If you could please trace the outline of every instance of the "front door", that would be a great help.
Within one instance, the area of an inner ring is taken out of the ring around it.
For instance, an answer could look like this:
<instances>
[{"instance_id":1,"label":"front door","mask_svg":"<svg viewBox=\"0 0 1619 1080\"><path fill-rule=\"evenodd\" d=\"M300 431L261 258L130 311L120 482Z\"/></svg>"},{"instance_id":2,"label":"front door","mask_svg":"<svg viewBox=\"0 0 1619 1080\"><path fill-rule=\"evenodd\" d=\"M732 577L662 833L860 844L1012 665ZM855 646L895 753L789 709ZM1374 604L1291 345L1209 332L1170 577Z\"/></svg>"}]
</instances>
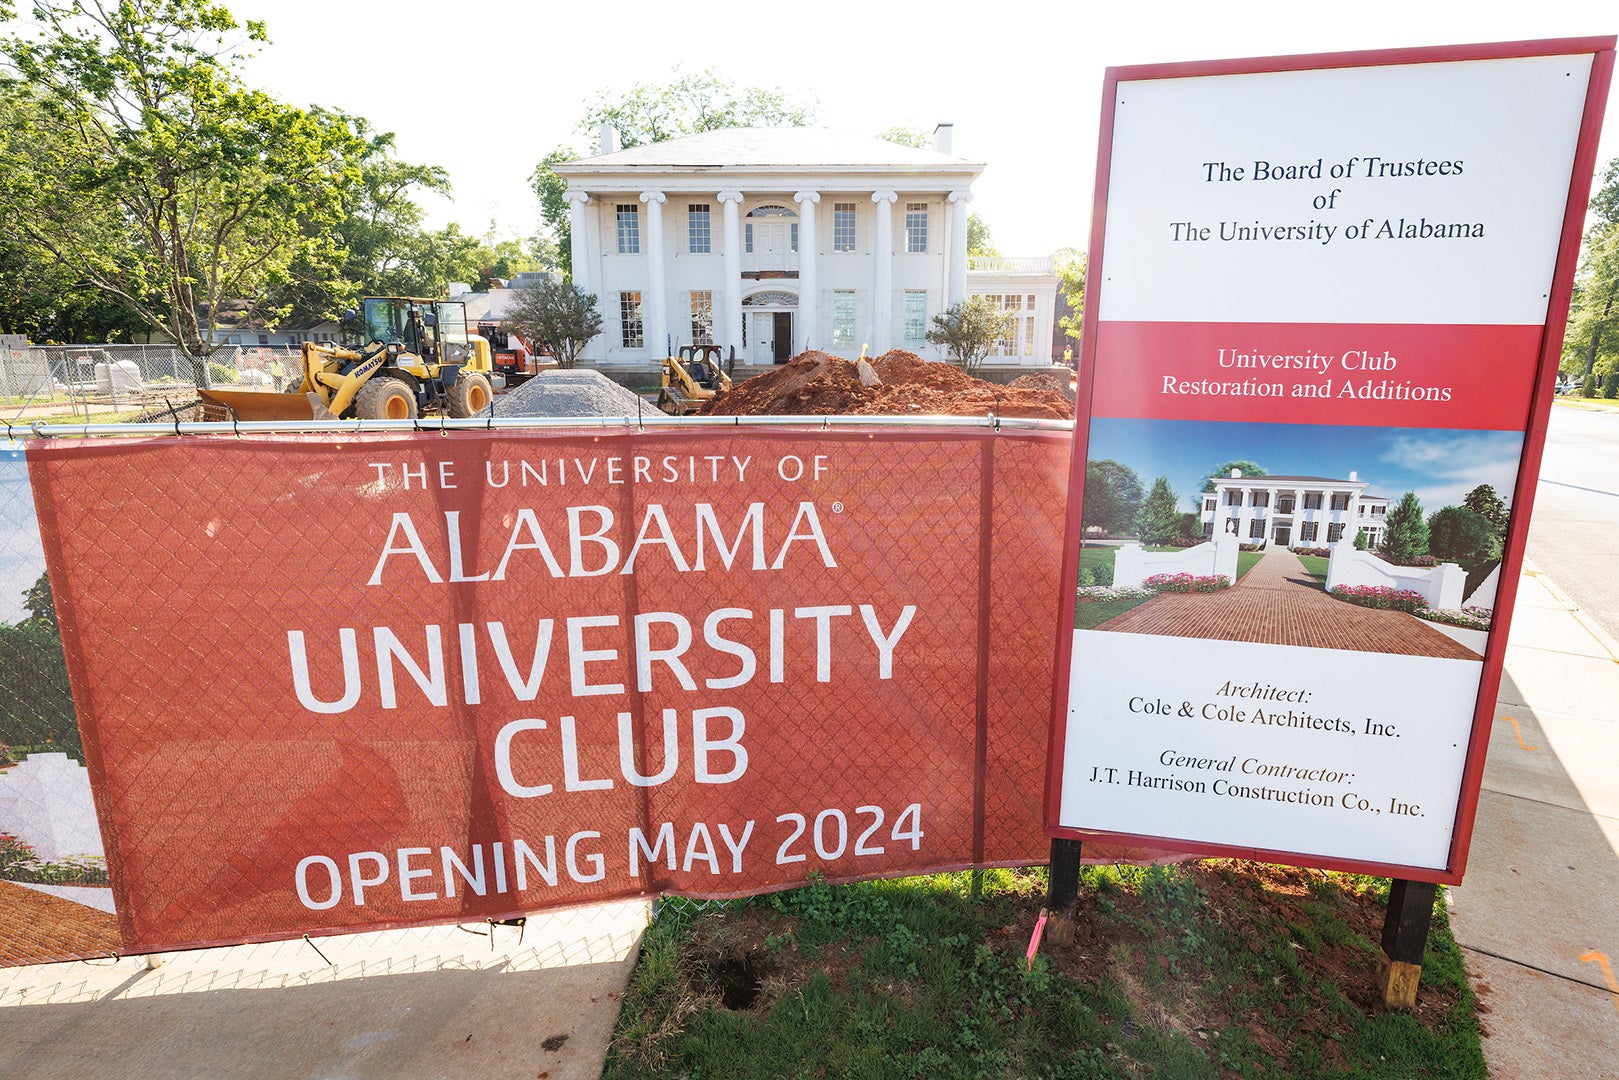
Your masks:
<instances>
[{"instance_id":1,"label":"front door","mask_svg":"<svg viewBox=\"0 0 1619 1080\"><path fill-rule=\"evenodd\" d=\"M773 312L752 312L751 335L752 359L755 364L771 364L775 361L774 324Z\"/></svg>"},{"instance_id":2,"label":"front door","mask_svg":"<svg viewBox=\"0 0 1619 1080\"><path fill-rule=\"evenodd\" d=\"M1275 530L1275 543L1280 546L1285 548L1291 546L1290 541L1291 531L1289 526L1278 526Z\"/></svg>"},{"instance_id":3,"label":"front door","mask_svg":"<svg viewBox=\"0 0 1619 1080\"><path fill-rule=\"evenodd\" d=\"M775 312L773 322L774 346L773 359L775 363L783 363L791 358L793 337L791 312Z\"/></svg>"}]
</instances>

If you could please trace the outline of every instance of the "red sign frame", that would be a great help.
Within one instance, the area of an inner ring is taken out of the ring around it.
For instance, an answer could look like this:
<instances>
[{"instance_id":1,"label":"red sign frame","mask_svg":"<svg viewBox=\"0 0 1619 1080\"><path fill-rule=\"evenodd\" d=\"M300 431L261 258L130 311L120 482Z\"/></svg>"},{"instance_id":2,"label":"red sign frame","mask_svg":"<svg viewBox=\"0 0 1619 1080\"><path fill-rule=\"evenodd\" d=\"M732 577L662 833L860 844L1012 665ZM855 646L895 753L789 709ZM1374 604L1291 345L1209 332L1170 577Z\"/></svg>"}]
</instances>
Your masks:
<instances>
[{"instance_id":1,"label":"red sign frame","mask_svg":"<svg viewBox=\"0 0 1619 1080\"><path fill-rule=\"evenodd\" d=\"M1058 626L1069 625L1078 577L1082 509L1091 417L1101 391L1096 379L1100 294L1107 280L1104 248L1114 139L1115 103L1120 82L1583 54L1592 54L1592 65L1577 140L1549 300L1530 393L1513 510L1505 539L1495 611L1496 632L1489 634L1452 832L1448 863L1443 869L1150 835L1059 826L1073 642L1072 633L1058 634L1045 805L1046 832L1050 837L1167 847L1209 857L1233 857L1453 885L1462 881L1475 819L1486 752L1528 530L1593 174L1605 103L1613 72L1615 37L1607 36L1441 47L1224 60L1108 68L1104 80L1088 277L1091 284L1085 310L1079 362L1078 401Z\"/></svg>"}]
</instances>

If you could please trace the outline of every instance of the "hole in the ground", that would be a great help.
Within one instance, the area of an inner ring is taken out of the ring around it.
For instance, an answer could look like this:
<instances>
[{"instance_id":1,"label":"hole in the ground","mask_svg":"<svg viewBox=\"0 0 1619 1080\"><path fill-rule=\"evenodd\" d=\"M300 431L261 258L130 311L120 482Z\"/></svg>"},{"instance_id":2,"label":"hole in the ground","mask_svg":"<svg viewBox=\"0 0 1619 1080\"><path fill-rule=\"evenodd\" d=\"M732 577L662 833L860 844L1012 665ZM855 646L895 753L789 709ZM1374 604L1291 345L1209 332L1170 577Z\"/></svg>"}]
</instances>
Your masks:
<instances>
[{"instance_id":1,"label":"hole in the ground","mask_svg":"<svg viewBox=\"0 0 1619 1080\"><path fill-rule=\"evenodd\" d=\"M723 1006L727 1009L737 1011L752 1008L758 998L766 972L764 964L751 955L742 954L722 957L711 964L710 971L714 984L720 993Z\"/></svg>"}]
</instances>

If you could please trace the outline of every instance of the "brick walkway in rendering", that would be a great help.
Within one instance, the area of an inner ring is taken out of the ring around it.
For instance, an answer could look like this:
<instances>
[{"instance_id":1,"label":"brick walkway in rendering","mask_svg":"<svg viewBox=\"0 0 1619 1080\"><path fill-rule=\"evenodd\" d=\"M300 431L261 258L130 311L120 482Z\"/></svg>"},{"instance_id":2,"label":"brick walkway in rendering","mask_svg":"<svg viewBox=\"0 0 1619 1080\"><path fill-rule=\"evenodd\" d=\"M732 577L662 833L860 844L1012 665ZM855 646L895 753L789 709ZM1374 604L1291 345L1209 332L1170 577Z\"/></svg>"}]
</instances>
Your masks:
<instances>
[{"instance_id":1,"label":"brick walkway in rendering","mask_svg":"<svg viewBox=\"0 0 1619 1080\"><path fill-rule=\"evenodd\" d=\"M1282 549L1270 549L1234 587L1217 593L1160 595L1097 626L1099 630L1476 660L1480 655L1413 616L1399 612L1364 608L1330 598L1294 554Z\"/></svg>"},{"instance_id":2,"label":"brick walkway in rendering","mask_svg":"<svg viewBox=\"0 0 1619 1080\"><path fill-rule=\"evenodd\" d=\"M7 881L0 881L0 966L41 963L111 955L120 951L121 945L115 917L97 909L53 896Z\"/></svg>"}]
</instances>

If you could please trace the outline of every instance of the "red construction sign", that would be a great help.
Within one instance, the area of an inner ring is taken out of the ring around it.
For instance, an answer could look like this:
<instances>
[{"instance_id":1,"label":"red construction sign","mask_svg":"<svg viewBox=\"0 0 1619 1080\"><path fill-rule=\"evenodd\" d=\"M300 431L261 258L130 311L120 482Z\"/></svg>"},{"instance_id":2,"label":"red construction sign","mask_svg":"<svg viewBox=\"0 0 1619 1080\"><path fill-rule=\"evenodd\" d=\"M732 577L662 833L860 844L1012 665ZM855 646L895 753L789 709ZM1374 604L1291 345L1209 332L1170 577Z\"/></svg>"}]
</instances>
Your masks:
<instances>
[{"instance_id":1,"label":"red construction sign","mask_svg":"<svg viewBox=\"0 0 1619 1080\"><path fill-rule=\"evenodd\" d=\"M655 892L728 897L802 883L1045 860L1039 810L1068 444L1064 431L702 429L683 431L46 441L29 446L29 468L126 950L168 949L319 932L502 917L537 908Z\"/></svg>"},{"instance_id":2,"label":"red construction sign","mask_svg":"<svg viewBox=\"0 0 1619 1080\"><path fill-rule=\"evenodd\" d=\"M1112 69L1106 80L1063 583L1079 597L1071 630L1064 614L1056 679L1046 824L1052 836L1166 845L1185 850L1452 883L1463 873L1613 58L1613 38Z\"/></svg>"}]
</instances>

